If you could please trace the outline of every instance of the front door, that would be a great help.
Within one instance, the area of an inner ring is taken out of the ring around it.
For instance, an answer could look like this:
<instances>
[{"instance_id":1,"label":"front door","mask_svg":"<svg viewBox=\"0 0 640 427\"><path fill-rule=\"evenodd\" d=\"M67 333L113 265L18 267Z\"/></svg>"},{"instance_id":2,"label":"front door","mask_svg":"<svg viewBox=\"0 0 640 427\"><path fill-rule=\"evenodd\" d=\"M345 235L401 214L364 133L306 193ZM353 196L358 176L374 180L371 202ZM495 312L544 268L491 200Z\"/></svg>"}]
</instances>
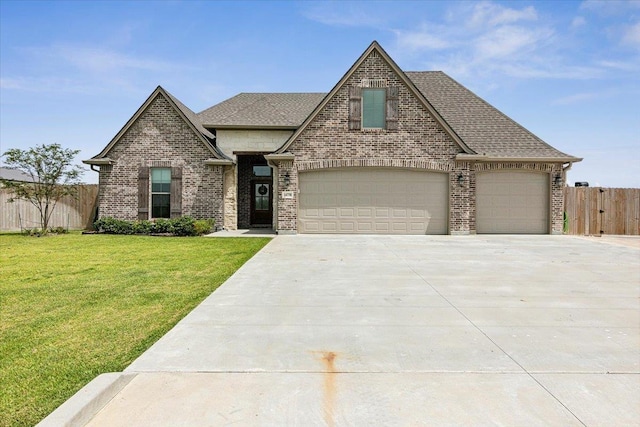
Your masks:
<instances>
[{"instance_id":1,"label":"front door","mask_svg":"<svg viewBox=\"0 0 640 427\"><path fill-rule=\"evenodd\" d=\"M272 220L273 207L272 200L272 178L263 178L259 179L251 179L251 194L250 221L252 226L272 226Z\"/></svg>"}]
</instances>

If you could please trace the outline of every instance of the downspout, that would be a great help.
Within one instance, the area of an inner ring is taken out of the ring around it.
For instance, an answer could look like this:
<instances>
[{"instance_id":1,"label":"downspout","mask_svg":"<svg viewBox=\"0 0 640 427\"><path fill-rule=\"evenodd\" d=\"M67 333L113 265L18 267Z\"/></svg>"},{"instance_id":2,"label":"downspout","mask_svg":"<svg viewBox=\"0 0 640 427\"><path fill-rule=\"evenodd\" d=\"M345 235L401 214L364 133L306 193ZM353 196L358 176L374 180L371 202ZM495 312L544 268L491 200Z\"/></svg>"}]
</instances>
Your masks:
<instances>
[{"instance_id":1,"label":"downspout","mask_svg":"<svg viewBox=\"0 0 640 427\"><path fill-rule=\"evenodd\" d=\"M573 163L571 162L569 162L567 166L563 166L562 170L563 174L563 180L566 184L566 172L568 172L572 167Z\"/></svg>"},{"instance_id":2,"label":"downspout","mask_svg":"<svg viewBox=\"0 0 640 427\"><path fill-rule=\"evenodd\" d=\"M563 190L562 203L563 211L563 226L562 228L563 234L569 232L569 228L568 217L566 210L565 203L565 191L564 187L566 187L566 181L567 173L572 167L572 162L569 162L566 167L564 164L562 168L563 182L564 183Z\"/></svg>"}]
</instances>

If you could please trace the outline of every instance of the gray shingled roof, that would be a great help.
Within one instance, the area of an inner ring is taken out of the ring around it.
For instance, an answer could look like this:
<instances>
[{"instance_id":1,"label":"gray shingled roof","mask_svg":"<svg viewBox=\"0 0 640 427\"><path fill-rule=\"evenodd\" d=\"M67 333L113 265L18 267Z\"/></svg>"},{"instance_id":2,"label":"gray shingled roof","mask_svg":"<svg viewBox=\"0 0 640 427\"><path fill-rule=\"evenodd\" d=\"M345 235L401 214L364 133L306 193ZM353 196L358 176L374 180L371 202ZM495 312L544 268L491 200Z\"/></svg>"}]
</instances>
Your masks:
<instances>
[{"instance_id":1,"label":"gray shingled roof","mask_svg":"<svg viewBox=\"0 0 640 427\"><path fill-rule=\"evenodd\" d=\"M321 101L327 93L241 93L233 97L209 108L197 114L198 118L204 126L211 127L278 127L295 128L301 125L307 117Z\"/></svg>"},{"instance_id":2,"label":"gray shingled roof","mask_svg":"<svg viewBox=\"0 0 640 427\"><path fill-rule=\"evenodd\" d=\"M464 143L477 154L500 158L574 158L549 145L444 73L440 71L429 71L425 72L405 72L407 76ZM241 93L195 115L176 99L172 98L190 120L200 127L281 127L298 128L326 95L325 93Z\"/></svg>"},{"instance_id":3,"label":"gray shingled roof","mask_svg":"<svg viewBox=\"0 0 640 427\"><path fill-rule=\"evenodd\" d=\"M555 149L441 71L429 71L427 72L409 72L405 73L447 123L466 144L479 155L486 155L490 157L551 158L573 158Z\"/></svg>"},{"instance_id":4,"label":"gray shingled roof","mask_svg":"<svg viewBox=\"0 0 640 427\"><path fill-rule=\"evenodd\" d=\"M5 167L0 167L0 178L10 181L34 182L38 182L35 180L28 174L19 170Z\"/></svg>"}]
</instances>

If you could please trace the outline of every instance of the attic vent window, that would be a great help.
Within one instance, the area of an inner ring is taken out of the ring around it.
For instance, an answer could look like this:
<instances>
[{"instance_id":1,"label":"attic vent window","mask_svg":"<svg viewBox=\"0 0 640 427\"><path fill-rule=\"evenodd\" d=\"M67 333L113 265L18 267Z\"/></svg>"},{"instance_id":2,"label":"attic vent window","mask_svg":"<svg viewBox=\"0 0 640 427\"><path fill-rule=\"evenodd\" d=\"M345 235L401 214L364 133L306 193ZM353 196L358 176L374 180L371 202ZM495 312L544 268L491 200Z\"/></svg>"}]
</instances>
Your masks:
<instances>
[{"instance_id":1,"label":"attic vent window","mask_svg":"<svg viewBox=\"0 0 640 427\"><path fill-rule=\"evenodd\" d=\"M386 79L362 79L361 83L361 87L364 88L384 88L388 87L388 83Z\"/></svg>"}]
</instances>

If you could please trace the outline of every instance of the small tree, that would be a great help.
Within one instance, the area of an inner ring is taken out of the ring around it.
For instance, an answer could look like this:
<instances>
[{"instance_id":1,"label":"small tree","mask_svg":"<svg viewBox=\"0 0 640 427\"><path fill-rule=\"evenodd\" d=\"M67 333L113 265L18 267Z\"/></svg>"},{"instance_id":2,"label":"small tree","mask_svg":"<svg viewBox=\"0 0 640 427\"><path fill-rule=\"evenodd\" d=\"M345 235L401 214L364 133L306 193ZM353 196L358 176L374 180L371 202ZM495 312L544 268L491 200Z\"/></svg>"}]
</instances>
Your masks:
<instances>
[{"instance_id":1,"label":"small tree","mask_svg":"<svg viewBox=\"0 0 640 427\"><path fill-rule=\"evenodd\" d=\"M77 197L77 186L80 182L79 178L85 172L81 167L73 164L73 160L80 150L63 149L59 144L53 144L47 145L43 144L27 150L15 149L10 149L3 154L7 167L21 171L30 176L33 182L25 182L0 179L1 183L14 194L9 202L19 199L26 200L35 206L39 212L42 231L46 232L53 210L60 199L68 195Z\"/></svg>"}]
</instances>

